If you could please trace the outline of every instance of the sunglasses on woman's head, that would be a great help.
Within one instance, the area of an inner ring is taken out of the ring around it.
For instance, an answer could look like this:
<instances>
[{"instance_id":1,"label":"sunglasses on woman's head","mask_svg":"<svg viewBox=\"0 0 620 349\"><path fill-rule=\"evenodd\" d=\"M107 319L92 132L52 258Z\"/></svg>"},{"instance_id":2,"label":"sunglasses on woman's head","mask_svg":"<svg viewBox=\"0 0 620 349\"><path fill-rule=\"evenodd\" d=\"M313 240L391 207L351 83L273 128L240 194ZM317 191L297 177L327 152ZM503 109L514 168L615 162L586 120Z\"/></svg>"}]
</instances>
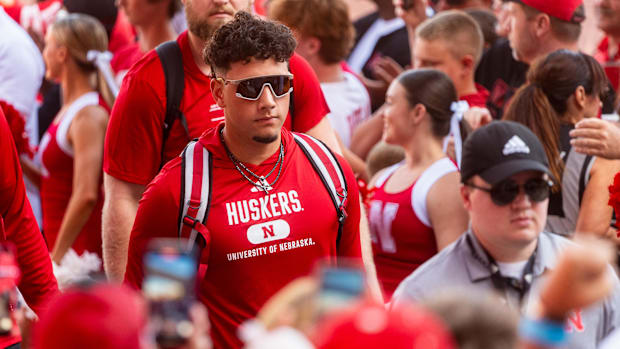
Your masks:
<instances>
[{"instance_id":1,"label":"sunglasses on woman's head","mask_svg":"<svg viewBox=\"0 0 620 349\"><path fill-rule=\"evenodd\" d=\"M258 100L261 96L265 87L268 86L276 98L284 97L293 91L292 83L293 79L293 75L270 75L268 76L261 76L237 80L229 80L218 77L217 80L225 84L232 84L237 86L236 93L235 95L239 98L252 101Z\"/></svg>"},{"instance_id":2,"label":"sunglasses on woman's head","mask_svg":"<svg viewBox=\"0 0 620 349\"><path fill-rule=\"evenodd\" d=\"M529 199L535 202L539 202L543 201L549 197L550 189L553 184L550 180L542 178L533 178L528 180L522 185L517 183L511 179L504 180L488 188L477 186L471 183L467 183L466 186L478 189L489 193L493 202L499 206L504 206L509 204L515 200L522 188Z\"/></svg>"}]
</instances>

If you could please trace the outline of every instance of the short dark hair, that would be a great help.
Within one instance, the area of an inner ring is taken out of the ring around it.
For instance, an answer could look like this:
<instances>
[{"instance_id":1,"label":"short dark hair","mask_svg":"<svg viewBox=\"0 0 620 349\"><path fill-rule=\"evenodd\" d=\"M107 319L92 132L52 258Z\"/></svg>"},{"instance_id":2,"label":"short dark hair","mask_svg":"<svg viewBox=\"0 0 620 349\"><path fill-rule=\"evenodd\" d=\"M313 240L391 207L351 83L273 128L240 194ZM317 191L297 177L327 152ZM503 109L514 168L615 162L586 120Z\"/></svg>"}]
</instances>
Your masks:
<instances>
[{"instance_id":1,"label":"short dark hair","mask_svg":"<svg viewBox=\"0 0 620 349\"><path fill-rule=\"evenodd\" d=\"M205 63L210 64L214 75L217 71L229 71L231 63L240 62L248 63L252 58L262 60L271 58L279 62L288 62L296 47L296 42L289 28L282 24L261 19L243 11L238 11L234 17L233 21L227 23L216 30L210 42L206 47L204 53Z\"/></svg>"}]
</instances>

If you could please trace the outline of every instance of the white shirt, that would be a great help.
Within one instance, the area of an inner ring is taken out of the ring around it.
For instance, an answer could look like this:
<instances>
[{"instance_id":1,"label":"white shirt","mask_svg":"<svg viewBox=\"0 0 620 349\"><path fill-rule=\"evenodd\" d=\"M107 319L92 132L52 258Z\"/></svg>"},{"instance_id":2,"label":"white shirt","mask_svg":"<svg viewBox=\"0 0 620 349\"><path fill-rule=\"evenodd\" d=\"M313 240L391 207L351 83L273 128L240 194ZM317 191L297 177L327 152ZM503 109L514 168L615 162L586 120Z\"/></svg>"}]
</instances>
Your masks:
<instances>
[{"instance_id":1,"label":"white shirt","mask_svg":"<svg viewBox=\"0 0 620 349\"><path fill-rule=\"evenodd\" d=\"M321 83L321 87L330 110L328 115L328 119L346 147L350 147L351 137L356 127L363 121L369 118L371 114L370 98L366 89L357 77L348 72L343 72L344 80L339 82Z\"/></svg>"},{"instance_id":2,"label":"white shirt","mask_svg":"<svg viewBox=\"0 0 620 349\"><path fill-rule=\"evenodd\" d=\"M27 33L0 7L0 54L0 98L13 106L26 120L26 128L32 144L36 144L38 140L37 119L36 115L37 111L36 97L42 82L45 70L43 60L39 49Z\"/></svg>"},{"instance_id":3,"label":"white shirt","mask_svg":"<svg viewBox=\"0 0 620 349\"><path fill-rule=\"evenodd\" d=\"M0 9L0 99L13 106L25 119L25 128L30 140L30 144L34 146L38 144L38 105L36 101L36 97L43 79L45 70L43 59L39 49L24 29L9 16L1 6ZM24 178L27 193L32 209L40 227L42 221L39 195L37 189L28 179Z\"/></svg>"}]
</instances>

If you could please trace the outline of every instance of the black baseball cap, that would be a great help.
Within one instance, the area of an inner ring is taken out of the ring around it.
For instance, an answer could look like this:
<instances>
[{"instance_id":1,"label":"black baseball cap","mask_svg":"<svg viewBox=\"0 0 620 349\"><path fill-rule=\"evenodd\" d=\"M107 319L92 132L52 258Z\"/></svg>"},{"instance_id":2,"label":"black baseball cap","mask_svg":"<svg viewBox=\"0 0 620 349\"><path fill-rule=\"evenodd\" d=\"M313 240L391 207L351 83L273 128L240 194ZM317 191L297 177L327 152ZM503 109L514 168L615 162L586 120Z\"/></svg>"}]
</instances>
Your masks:
<instances>
[{"instance_id":1,"label":"black baseball cap","mask_svg":"<svg viewBox=\"0 0 620 349\"><path fill-rule=\"evenodd\" d=\"M510 121L495 121L478 129L469 136L463 145L461 168L461 179L463 184L472 177L478 175L487 182L493 185L519 172L533 170L546 173L551 177L548 160L542 144L534 133L524 125Z\"/></svg>"}]
</instances>

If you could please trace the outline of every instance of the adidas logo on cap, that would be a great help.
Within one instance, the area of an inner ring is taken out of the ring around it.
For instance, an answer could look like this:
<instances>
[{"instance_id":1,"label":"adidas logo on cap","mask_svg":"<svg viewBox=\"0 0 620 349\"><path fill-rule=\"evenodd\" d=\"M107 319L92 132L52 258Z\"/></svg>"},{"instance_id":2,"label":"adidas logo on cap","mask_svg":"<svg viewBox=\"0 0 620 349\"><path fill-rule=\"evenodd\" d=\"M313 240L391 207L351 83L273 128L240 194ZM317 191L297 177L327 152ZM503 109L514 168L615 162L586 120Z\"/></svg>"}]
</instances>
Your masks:
<instances>
[{"instance_id":1,"label":"adidas logo on cap","mask_svg":"<svg viewBox=\"0 0 620 349\"><path fill-rule=\"evenodd\" d=\"M513 136L513 137L509 139L507 143L504 146L502 153L506 156L516 153L523 153L528 154L530 153L530 149L522 139L516 135Z\"/></svg>"}]
</instances>

